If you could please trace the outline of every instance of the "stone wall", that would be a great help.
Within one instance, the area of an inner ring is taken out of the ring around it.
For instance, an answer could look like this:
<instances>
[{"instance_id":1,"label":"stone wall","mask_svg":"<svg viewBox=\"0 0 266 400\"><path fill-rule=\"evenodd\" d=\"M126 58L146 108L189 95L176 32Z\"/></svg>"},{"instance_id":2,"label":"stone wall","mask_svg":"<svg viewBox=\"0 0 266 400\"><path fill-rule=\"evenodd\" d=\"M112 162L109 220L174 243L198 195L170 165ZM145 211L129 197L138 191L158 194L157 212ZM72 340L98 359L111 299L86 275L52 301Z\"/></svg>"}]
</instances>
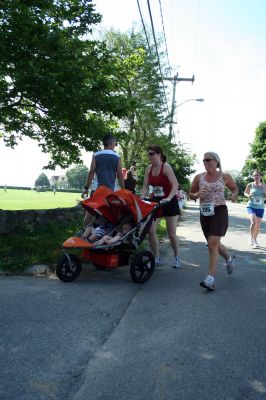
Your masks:
<instances>
[{"instance_id":1,"label":"stone wall","mask_svg":"<svg viewBox=\"0 0 266 400\"><path fill-rule=\"evenodd\" d=\"M26 225L30 225L34 228L51 222L56 223L80 219L82 224L82 218L84 215L84 209L80 206L76 206L71 208L60 208L45 210L16 210L14 211L0 210L0 234L4 234L9 233L16 232L22 227Z\"/></svg>"}]
</instances>

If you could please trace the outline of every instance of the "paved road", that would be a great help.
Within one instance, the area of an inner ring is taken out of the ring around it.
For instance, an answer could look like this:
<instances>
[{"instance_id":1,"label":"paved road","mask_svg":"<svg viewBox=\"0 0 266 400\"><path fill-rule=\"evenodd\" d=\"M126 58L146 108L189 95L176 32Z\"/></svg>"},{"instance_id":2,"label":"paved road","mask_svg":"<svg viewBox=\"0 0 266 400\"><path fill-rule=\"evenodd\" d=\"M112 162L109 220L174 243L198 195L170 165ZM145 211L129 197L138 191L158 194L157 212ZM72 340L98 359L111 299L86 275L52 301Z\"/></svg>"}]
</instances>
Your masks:
<instances>
[{"instance_id":1,"label":"paved road","mask_svg":"<svg viewBox=\"0 0 266 400\"><path fill-rule=\"evenodd\" d=\"M237 255L238 265L236 271L230 277L225 273L224 261L220 261L216 282L217 290L209 293L198 285L206 271L207 251L199 225L197 205L190 204L178 226L180 238L180 251L183 262L182 268L178 270L171 269L171 251L168 242L162 243L164 265L156 270L150 281L141 287L131 282L127 267L108 272L88 270L74 283L64 284L55 278L1 277L0 284L1 318L0 343L0 399L9 400L64 400L140 400L144 399L159 400L255 400L266 399L266 362L265 357L266 327L266 247L254 251L248 245L248 221L243 206L229 204L230 216L230 228L224 242ZM266 244L266 229L264 220L260 242Z\"/></svg>"}]
</instances>

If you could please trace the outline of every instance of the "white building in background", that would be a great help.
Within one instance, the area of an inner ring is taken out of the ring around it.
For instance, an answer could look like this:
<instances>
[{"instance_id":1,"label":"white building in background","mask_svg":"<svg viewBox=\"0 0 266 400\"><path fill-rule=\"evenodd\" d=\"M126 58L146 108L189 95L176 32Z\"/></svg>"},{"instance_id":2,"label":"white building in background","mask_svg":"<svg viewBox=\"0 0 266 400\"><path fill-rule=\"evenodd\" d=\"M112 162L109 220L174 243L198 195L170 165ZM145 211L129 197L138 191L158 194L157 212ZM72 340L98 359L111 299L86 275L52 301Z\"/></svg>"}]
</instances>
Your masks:
<instances>
[{"instance_id":1,"label":"white building in background","mask_svg":"<svg viewBox=\"0 0 266 400\"><path fill-rule=\"evenodd\" d=\"M66 176L62 175L55 175L50 178L50 186L52 187L56 187L58 189L66 189L68 186L67 180Z\"/></svg>"}]
</instances>

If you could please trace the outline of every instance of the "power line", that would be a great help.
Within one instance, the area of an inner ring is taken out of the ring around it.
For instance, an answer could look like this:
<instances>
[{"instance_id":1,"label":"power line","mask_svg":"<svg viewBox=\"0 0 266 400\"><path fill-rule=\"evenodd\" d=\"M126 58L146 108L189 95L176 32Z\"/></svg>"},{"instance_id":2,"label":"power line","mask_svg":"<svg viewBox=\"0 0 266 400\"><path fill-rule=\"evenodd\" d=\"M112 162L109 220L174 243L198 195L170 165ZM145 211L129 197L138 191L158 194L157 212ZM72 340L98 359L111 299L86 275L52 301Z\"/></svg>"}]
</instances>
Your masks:
<instances>
[{"instance_id":1,"label":"power line","mask_svg":"<svg viewBox=\"0 0 266 400\"><path fill-rule=\"evenodd\" d=\"M148 37L145 25L142 14L139 2L139 0L137 0L138 7L142 23L145 35L149 50L150 54L151 56L152 54L152 53Z\"/></svg>"},{"instance_id":2,"label":"power line","mask_svg":"<svg viewBox=\"0 0 266 400\"><path fill-rule=\"evenodd\" d=\"M162 10L161 0L159 0L160 8L161 18L163 30L165 44L167 57L168 65L170 71L171 69L169 59L168 49L167 44L165 31L164 22Z\"/></svg>"},{"instance_id":3,"label":"power line","mask_svg":"<svg viewBox=\"0 0 266 400\"><path fill-rule=\"evenodd\" d=\"M167 99L165 88L163 80L162 72L161 68L159 55L158 51L157 44L155 36L153 22L151 12L149 5L149 1L148 4L150 16L154 39L156 51L159 67L161 77L161 81L163 85L164 95L165 98L163 100L166 104L166 106L169 114L169 109ZM141 20L145 35L149 50L151 57L153 56L150 44L144 21L142 14L141 9L139 2L139 0L137 0L138 7L141 19Z\"/></svg>"},{"instance_id":4,"label":"power line","mask_svg":"<svg viewBox=\"0 0 266 400\"><path fill-rule=\"evenodd\" d=\"M150 4L149 0L147 0L147 2L150 18L152 30L155 46L158 62L159 69L161 77L165 99L166 104L168 112L169 114L169 109L167 99L165 87L163 80L163 76L161 67L160 60L157 43L154 27L152 15L151 11Z\"/></svg>"}]
</instances>

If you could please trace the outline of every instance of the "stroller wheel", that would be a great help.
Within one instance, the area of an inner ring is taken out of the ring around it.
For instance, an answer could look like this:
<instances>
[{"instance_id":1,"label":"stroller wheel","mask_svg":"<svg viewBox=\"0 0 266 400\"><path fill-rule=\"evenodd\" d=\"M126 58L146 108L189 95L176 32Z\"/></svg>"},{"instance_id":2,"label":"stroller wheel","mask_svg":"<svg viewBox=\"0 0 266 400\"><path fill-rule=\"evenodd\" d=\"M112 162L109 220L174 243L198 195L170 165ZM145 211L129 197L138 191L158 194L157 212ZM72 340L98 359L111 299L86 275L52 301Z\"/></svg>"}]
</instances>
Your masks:
<instances>
[{"instance_id":1,"label":"stroller wheel","mask_svg":"<svg viewBox=\"0 0 266 400\"><path fill-rule=\"evenodd\" d=\"M133 259L131 264L130 271L131 276L132 280L136 283L144 283L149 280L153 273L155 268L155 261L154 257L152 253L148 251L142 251L138 253L137 253Z\"/></svg>"},{"instance_id":2,"label":"stroller wheel","mask_svg":"<svg viewBox=\"0 0 266 400\"><path fill-rule=\"evenodd\" d=\"M64 281L65 282L70 282L75 280L79 275L81 271L81 266L82 266L80 258L78 256L71 254L64 254L59 261L56 267L56 274L60 280Z\"/></svg>"}]
</instances>

